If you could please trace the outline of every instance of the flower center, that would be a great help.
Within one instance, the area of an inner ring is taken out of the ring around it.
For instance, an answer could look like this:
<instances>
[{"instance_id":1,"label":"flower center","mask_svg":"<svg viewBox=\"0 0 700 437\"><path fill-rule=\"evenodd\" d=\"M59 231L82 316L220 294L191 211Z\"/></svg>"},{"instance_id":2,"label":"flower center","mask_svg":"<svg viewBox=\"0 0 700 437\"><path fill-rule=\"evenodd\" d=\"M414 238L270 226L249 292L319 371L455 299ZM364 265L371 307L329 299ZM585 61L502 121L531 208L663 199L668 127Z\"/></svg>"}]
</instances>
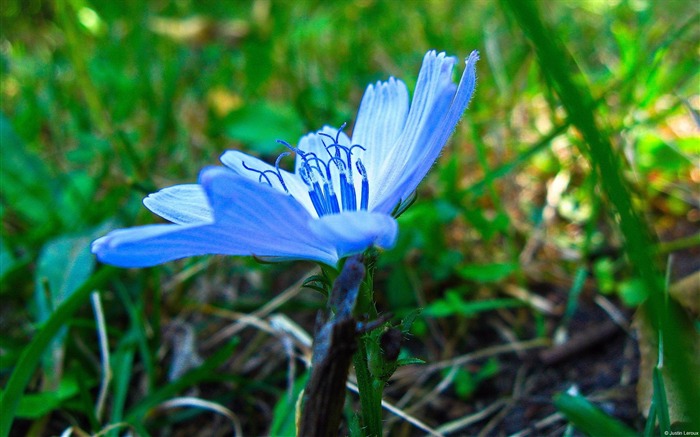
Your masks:
<instances>
[{"instance_id":1,"label":"flower center","mask_svg":"<svg viewBox=\"0 0 700 437\"><path fill-rule=\"evenodd\" d=\"M361 190L359 198L359 209L364 211L368 209L369 186L366 170L361 160L353 155L353 150L357 148L365 150L363 146L357 145L346 146L339 144L339 136L346 124L344 123L337 132L335 137L324 133L317 133L329 139L328 144L321 140L328 156L319 156L313 152L306 152L281 140L277 141L296 153L302 161L298 171L300 177L307 187L310 200L319 217L332 214L337 214L343 211L358 211L358 197L355 188L353 166L361 179ZM290 155L290 152L284 152L276 158L275 169L262 171L249 167L243 162L243 166L248 170L259 174L259 182L273 186L273 178L278 181L283 190L290 194L279 167L279 163L283 157Z\"/></svg>"}]
</instances>

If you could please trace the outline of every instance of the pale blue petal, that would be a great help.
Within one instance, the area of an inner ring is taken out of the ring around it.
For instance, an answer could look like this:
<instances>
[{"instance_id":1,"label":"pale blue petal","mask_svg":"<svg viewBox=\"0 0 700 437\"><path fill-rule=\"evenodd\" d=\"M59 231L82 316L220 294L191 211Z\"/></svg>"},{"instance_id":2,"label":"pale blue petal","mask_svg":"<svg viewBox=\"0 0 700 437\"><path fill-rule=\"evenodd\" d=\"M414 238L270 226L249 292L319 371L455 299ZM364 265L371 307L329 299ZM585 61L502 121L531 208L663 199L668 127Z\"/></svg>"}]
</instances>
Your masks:
<instances>
[{"instance_id":1,"label":"pale blue petal","mask_svg":"<svg viewBox=\"0 0 700 437\"><path fill-rule=\"evenodd\" d=\"M331 241L316 236L308 227L312 218L306 209L289 195L282 194L267 186L243 177L223 168L209 168L202 171L200 179L214 213L215 223L203 225L154 225L114 231L93 243L93 251L102 262L125 267L146 267L185 257L208 254L254 256L312 260L334 265L338 260L335 247Z\"/></svg>"},{"instance_id":2,"label":"pale blue petal","mask_svg":"<svg viewBox=\"0 0 700 437\"><path fill-rule=\"evenodd\" d=\"M466 61L466 67L459 84L455 92L452 83L442 87L441 95L434 99L433 106L417 139L413 140L416 146L411 149L410 158L405 164L401 173L398 178L389 176L392 182L386 185L387 188L373 206L373 210L384 212L390 212L400 200L404 199L413 192L438 157L467 107L475 89L476 81L476 63L479 59L478 52L473 51Z\"/></svg>"},{"instance_id":3,"label":"pale blue petal","mask_svg":"<svg viewBox=\"0 0 700 437\"><path fill-rule=\"evenodd\" d=\"M399 180L403 178L406 172L414 165L415 155L426 145L419 142L422 132L436 127L428 124L434 120L436 104L440 105L446 93L453 92L456 87L452 81L451 74L456 59L434 51L430 51L425 56L419 74L414 94L404 129L381 164L381 168L370 184L369 210L375 210L377 205L385 203L385 198L392 193Z\"/></svg>"},{"instance_id":4,"label":"pale blue petal","mask_svg":"<svg viewBox=\"0 0 700 437\"><path fill-rule=\"evenodd\" d=\"M267 182L260 182L260 174L245 168L244 164L249 167L261 171L276 171L275 167L257 158L236 150L228 150L220 158L221 162L235 173L257 182L265 183ZM280 169L280 174L290 194L306 207L307 210L312 211L315 215L315 211L308 195L308 191L307 187L298 175ZM284 189L277 178L268 172L267 176L272 183L272 186L280 192L285 193Z\"/></svg>"},{"instance_id":5,"label":"pale blue petal","mask_svg":"<svg viewBox=\"0 0 700 437\"><path fill-rule=\"evenodd\" d=\"M223 229L213 224L207 225L151 225L113 231L92 243L92 251L101 262L122 267L147 267L186 257L216 253L220 254L226 252L225 242L228 237Z\"/></svg>"},{"instance_id":6,"label":"pale blue petal","mask_svg":"<svg viewBox=\"0 0 700 437\"><path fill-rule=\"evenodd\" d=\"M356 149L355 153L361 154L361 158L367 172L370 181L377 180L380 176L380 169L396 143L405 125L409 107L409 95L406 86L402 81L391 78L386 82L378 82L374 85L368 85L361 102L353 132L352 138L353 144L359 144L366 149L362 154ZM370 198L375 190L375 185L370 185Z\"/></svg>"},{"instance_id":7,"label":"pale blue petal","mask_svg":"<svg viewBox=\"0 0 700 437\"><path fill-rule=\"evenodd\" d=\"M343 258L363 251L372 246L387 249L391 248L395 245L398 233L398 225L395 219L387 214L375 213L363 211L357 211L325 216L310 222L310 228L317 237L333 243L336 249L338 258Z\"/></svg>"},{"instance_id":8,"label":"pale blue petal","mask_svg":"<svg viewBox=\"0 0 700 437\"><path fill-rule=\"evenodd\" d=\"M200 181L207 193L217 224L232 230L232 241L244 255L293 257L299 259L326 260L334 258L333 246L323 239L316 238L309 232L309 223L315 219L307 209L291 195L283 194L267 186L240 176L224 168L213 167L203 170L200 174Z\"/></svg>"},{"instance_id":9,"label":"pale blue petal","mask_svg":"<svg viewBox=\"0 0 700 437\"><path fill-rule=\"evenodd\" d=\"M199 224L208 223L213 221L213 215L205 193L201 186L197 184L182 184L163 189L155 193L151 194L143 200L144 205L150 210L161 217L173 223L182 225L191 224Z\"/></svg>"}]
</instances>

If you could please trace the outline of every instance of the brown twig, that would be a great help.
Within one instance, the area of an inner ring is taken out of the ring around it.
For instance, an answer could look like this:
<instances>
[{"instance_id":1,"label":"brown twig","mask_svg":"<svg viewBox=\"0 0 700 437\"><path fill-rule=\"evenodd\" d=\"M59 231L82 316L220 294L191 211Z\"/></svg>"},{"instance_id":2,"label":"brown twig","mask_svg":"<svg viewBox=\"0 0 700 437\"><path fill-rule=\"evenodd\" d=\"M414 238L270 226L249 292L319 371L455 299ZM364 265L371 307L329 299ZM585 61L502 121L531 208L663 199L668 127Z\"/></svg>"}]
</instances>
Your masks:
<instances>
[{"instance_id":1,"label":"brown twig","mask_svg":"<svg viewBox=\"0 0 700 437\"><path fill-rule=\"evenodd\" d=\"M349 258L334 284L329 301L329 307L335 310L335 317L328 316L329 320L316 330L314 341L311 375L304 392L302 411L298 435L308 437L328 437L337 436L345 398L345 387L351 362L357 346L358 324L352 315L360 285L364 277L365 268L359 258Z\"/></svg>"}]
</instances>

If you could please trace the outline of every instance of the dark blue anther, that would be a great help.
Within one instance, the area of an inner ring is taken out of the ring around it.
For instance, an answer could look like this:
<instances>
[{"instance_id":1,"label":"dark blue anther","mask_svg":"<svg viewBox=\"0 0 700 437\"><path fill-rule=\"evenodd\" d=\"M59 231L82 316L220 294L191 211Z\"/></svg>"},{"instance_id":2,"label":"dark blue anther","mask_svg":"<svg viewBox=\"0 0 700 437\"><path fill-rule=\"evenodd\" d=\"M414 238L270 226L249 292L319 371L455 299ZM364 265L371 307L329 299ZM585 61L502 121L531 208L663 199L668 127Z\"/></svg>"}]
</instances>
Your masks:
<instances>
[{"instance_id":1,"label":"dark blue anther","mask_svg":"<svg viewBox=\"0 0 700 437\"><path fill-rule=\"evenodd\" d=\"M333 190L330 183L326 183L324 186L324 192L327 205L329 210L331 214L339 213L340 211L337 196Z\"/></svg>"},{"instance_id":2,"label":"dark blue anther","mask_svg":"<svg viewBox=\"0 0 700 437\"><path fill-rule=\"evenodd\" d=\"M321 199L320 200L319 193L315 190L311 190L313 191L309 191L309 196L316 211L319 216L320 217L324 215L325 215L325 211L324 206Z\"/></svg>"},{"instance_id":3,"label":"dark blue anther","mask_svg":"<svg viewBox=\"0 0 700 437\"><path fill-rule=\"evenodd\" d=\"M353 184L349 182L347 177L345 173L341 173L340 177L341 195L343 206L343 211L354 211L357 209L356 202L356 194L355 189Z\"/></svg>"},{"instance_id":4,"label":"dark blue anther","mask_svg":"<svg viewBox=\"0 0 700 437\"><path fill-rule=\"evenodd\" d=\"M299 175L303 181L307 185L309 197L319 217L329 214L335 214L344 211L358 211L358 198L354 184L353 169L353 152L356 147L365 152L365 148L357 144L346 146L339 144L340 136L347 123L343 123L334 136L323 132L317 132L317 136L328 138L332 144L327 144L322 137L320 140L329 156L326 160L322 159L313 152L306 152L282 140L278 142L297 154L301 161L299 165ZM360 209L368 210L369 186L366 170L360 159L355 159L355 166L362 177L360 201ZM291 153L285 152L277 158L275 165L275 171L269 170L263 172L250 169L260 174L260 180L272 185L266 173L275 174L284 189L289 193L283 179L279 164L281 159ZM334 188L336 182L339 186L339 193L337 194ZM335 164L337 174L333 172L333 167L331 163Z\"/></svg>"},{"instance_id":5,"label":"dark blue anther","mask_svg":"<svg viewBox=\"0 0 700 437\"><path fill-rule=\"evenodd\" d=\"M357 160L356 165L358 171L362 177L361 196L361 201L360 210L368 210L369 185L365 167L362 163L361 160Z\"/></svg>"},{"instance_id":6,"label":"dark blue anther","mask_svg":"<svg viewBox=\"0 0 700 437\"><path fill-rule=\"evenodd\" d=\"M312 176L309 169L308 165L305 165L300 168L300 175L302 179L309 189L309 196L316 211L319 217L325 215L325 209L321 198L320 197L320 189L319 185Z\"/></svg>"}]
</instances>

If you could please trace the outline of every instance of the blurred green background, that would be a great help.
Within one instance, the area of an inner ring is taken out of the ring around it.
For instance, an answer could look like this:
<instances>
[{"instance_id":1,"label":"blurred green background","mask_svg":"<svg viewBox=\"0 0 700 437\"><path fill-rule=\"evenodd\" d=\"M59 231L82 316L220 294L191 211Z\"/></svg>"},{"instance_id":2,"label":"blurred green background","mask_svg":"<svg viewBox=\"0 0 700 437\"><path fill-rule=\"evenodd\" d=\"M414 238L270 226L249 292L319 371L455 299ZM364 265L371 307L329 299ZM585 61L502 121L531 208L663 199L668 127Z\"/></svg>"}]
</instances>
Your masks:
<instances>
[{"instance_id":1,"label":"blurred green background","mask_svg":"<svg viewBox=\"0 0 700 437\"><path fill-rule=\"evenodd\" d=\"M400 242L381 256L376 282L379 310L402 316L424 307L403 352L435 363L498 344L537 339L556 343L585 327L608 303L627 328L635 308L655 293L653 281L666 271L666 289L683 288L675 296L688 323L678 328L697 340L700 200L699 192L700 8L694 1L594 0L535 2L437 1L123 1L119 2L3 0L1 14L0 146L2 239L0 243L1 308L0 380L18 415L11 435L58 435L70 426L93 434L114 424L119 435L130 429L141 435L227 435L233 425L252 435L283 434L293 428L293 392L304 384L304 368L279 338L258 327L225 331L247 313L258 311L287 288L295 293L273 309L313 333L315 312L325 304L319 295L294 285L312 273L313 265L302 263L263 265L247 259L202 256L140 271L99 268L89 251L89 242L111 229L158 221L140 202L148 193L173 184L195 181L202 166L215 165L224 150L236 148L272 160L282 151L276 139L295 143L302 135L326 125L352 124L365 85L395 75L413 89L423 54L431 48L462 58L479 49L478 84L472 104L435 167L420 189L417 203L400 218ZM495 358L453 371L394 383L388 397L435 429L511 394L520 364ZM632 390L638 379L650 381L655 359L643 353L622 358L622 339L614 358L640 376L588 387L594 398L604 386L628 387L622 404L632 409L608 411L639 432L648 424ZM540 411L528 416L524 404L511 407L512 420L488 421L498 433L516 433L552 412L551 394L586 381L567 374L552 381ZM186 395L227 407L236 416L216 415L197 405L173 410L162 403ZM89 296L92 289L100 291L107 341L99 339ZM101 345L108 349L112 378L102 391ZM421 435L415 428L394 419L386 425L394 435ZM419 400L442 380L447 387L425 406ZM567 433L565 419L541 432ZM459 431L475 435L485 421ZM4 413L3 433L13 417ZM608 357L593 355L588 366Z\"/></svg>"}]
</instances>

